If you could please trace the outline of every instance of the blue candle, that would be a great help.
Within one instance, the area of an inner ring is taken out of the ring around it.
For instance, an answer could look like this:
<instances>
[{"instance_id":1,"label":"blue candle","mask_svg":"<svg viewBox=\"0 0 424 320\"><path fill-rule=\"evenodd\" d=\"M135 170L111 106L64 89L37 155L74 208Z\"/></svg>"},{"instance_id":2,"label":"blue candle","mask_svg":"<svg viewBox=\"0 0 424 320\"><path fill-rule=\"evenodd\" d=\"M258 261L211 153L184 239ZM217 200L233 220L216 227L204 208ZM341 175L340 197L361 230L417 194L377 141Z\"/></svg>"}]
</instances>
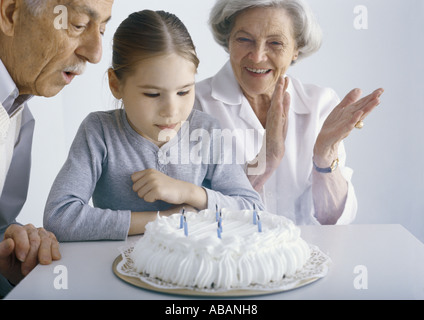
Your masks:
<instances>
[{"instance_id":1,"label":"blue candle","mask_svg":"<svg viewBox=\"0 0 424 320\"><path fill-rule=\"evenodd\" d=\"M258 232L262 232L262 226L259 215L258 216Z\"/></svg>"},{"instance_id":2,"label":"blue candle","mask_svg":"<svg viewBox=\"0 0 424 320\"><path fill-rule=\"evenodd\" d=\"M221 231L219 232L223 232L222 223L222 217L220 217L218 221L218 229Z\"/></svg>"},{"instance_id":3,"label":"blue candle","mask_svg":"<svg viewBox=\"0 0 424 320\"><path fill-rule=\"evenodd\" d=\"M221 230L218 226L217 230L217 234L219 239L221 239Z\"/></svg>"},{"instance_id":4,"label":"blue candle","mask_svg":"<svg viewBox=\"0 0 424 320\"><path fill-rule=\"evenodd\" d=\"M218 211L218 207L216 204L216 221L218 221L218 214L219 216Z\"/></svg>"},{"instance_id":5,"label":"blue candle","mask_svg":"<svg viewBox=\"0 0 424 320\"><path fill-rule=\"evenodd\" d=\"M253 216L253 224L256 225L257 223L257 216L256 207L254 203Z\"/></svg>"},{"instance_id":6,"label":"blue candle","mask_svg":"<svg viewBox=\"0 0 424 320\"><path fill-rule=\"evenodd\" d=\"M184 232L185 236L188 236L188 228L186 218L184 215Z\"/></svg>"},{"instance_id":7,"label":"blue candle","mask_svg":"<svg viewBox=\"0 0 424 320\"><path fill-rule=\"evenodd\" d=\"M180 218L180 229L184 228L183 227L183 222L185 217L184 216L185 211L183 208L182 211Z\"/></svg>"}]
</instances>

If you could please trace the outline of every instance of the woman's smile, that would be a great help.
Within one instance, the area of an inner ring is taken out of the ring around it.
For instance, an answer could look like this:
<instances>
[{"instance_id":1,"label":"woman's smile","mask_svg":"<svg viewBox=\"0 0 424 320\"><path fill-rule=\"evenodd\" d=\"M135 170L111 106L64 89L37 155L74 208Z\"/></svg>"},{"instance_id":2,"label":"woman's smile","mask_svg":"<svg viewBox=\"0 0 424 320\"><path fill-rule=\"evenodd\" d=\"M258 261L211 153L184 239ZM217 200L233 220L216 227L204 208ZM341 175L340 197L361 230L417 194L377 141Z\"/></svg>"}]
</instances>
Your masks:
<instances>
[{"instance_id":1,"label":"woman's smile","mask_svg":"<svg viewBox=\"0 0 424 320\"><path fill-rule=\"evenodd\" d=\"M272 69L267 69L255 68L245 67L245 71L246 70L251 74L255 76L258 76L267 75L272 72Z\"/></svg>"}]
</instances>

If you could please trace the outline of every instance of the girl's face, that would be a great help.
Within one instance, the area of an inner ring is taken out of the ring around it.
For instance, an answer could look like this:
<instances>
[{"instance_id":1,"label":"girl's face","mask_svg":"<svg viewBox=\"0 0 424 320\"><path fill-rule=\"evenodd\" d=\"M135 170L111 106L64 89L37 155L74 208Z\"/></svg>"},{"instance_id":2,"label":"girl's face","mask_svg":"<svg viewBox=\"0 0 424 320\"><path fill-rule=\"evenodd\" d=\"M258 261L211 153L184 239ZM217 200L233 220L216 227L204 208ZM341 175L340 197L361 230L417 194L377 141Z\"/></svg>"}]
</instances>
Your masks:
<instances>
[{"instance_id":1,"label":"girl's face","mask_svg":"<svg viewBox=\"0 0 424 320\"><path fill-rule=\"evenodd\" d=\"M126 77L124 83L119 83L113 71L109 71L109 81L112 92L117 99L122 99L129 123L136 132L160 147L176 135L182 124L188 117L193 108L195 96L195 81L196 67L192 62L173 52L172 54L145 59L137 65L133 74Z\"/></svg>"}]
</instances>

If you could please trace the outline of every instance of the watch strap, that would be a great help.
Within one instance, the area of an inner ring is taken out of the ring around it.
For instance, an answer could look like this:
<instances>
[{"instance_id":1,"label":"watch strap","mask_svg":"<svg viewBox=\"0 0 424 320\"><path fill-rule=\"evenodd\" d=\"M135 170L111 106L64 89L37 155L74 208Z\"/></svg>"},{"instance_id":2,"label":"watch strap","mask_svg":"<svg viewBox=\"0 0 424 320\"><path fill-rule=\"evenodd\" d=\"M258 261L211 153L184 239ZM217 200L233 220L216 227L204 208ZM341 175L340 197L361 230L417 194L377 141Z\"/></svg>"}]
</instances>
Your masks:
<instances>
[{"instance_id":1,"label":"watch strap","mask_svg":"<svg viewBox=\"0 0 424 320\"><path fill-rule=\"evenodd\" d=\"M330 167L322 168L317 166L313 160L313 164L314 168L317 172L324 173L331 173L337 169L339 161L338 159L335 159L332 163Z\"/></svg>"}]
</instances>

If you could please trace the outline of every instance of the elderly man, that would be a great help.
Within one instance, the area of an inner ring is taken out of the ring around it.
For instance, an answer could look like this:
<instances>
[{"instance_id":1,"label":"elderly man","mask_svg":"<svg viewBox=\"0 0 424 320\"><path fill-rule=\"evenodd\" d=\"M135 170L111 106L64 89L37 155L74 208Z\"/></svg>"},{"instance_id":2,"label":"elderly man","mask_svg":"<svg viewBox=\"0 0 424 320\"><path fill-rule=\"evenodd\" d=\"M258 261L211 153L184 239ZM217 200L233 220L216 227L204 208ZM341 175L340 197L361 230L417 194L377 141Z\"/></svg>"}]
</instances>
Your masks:
<instances>
[{"instance_id":1,"label":"elderly man","mask_svg":"<svg viewBox=\"0 0 424 320\"><path fill-rule=\"evenodd\" d=\"M54 235L41 228L36 228L31 225L22 226L16 223L16 218L23 206L26 198L29 180L32 137L34 126L34 120L27 106L28 101L33 95L48 97L54 96L66 85L70 84L74 77L82 73L86 63L99 63L102 53L102 37L107 23L110 19L113 0L0 0L0 236L4 239L0 244L0 297L4 295L39 263L48 265L53 260L60 259L59 245Z\"/></svg>"}]
</instances>

